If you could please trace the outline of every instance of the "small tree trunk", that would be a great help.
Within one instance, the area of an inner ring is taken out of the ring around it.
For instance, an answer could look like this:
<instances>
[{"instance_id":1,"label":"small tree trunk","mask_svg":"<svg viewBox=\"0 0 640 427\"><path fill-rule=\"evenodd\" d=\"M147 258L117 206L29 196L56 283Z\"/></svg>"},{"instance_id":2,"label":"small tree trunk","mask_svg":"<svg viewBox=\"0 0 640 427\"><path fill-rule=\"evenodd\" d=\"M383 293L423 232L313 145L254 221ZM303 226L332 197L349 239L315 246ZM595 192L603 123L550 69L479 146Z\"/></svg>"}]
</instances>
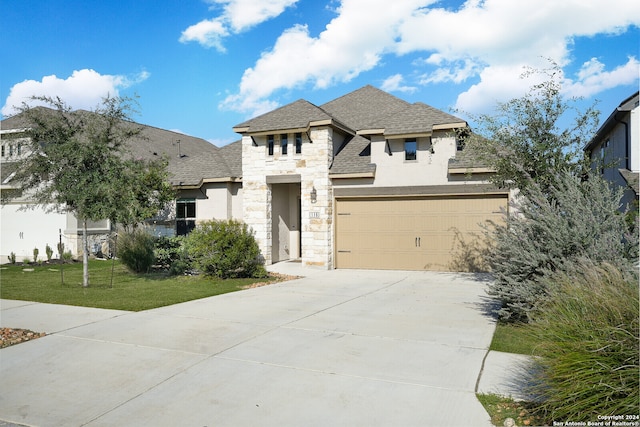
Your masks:
<instances>
[{"instance_id":1,"label":"small tree trunk","mask_svg":"<svg viewBox=\"0 0 640 427\"><path fill-rule=\"evenodd\" d=\"M88 245L87 224L87 220L83 218L83 237L82 241L83 247L83 287L88 287L89 285L88 256Z\"/></svg>"}]
</instances>

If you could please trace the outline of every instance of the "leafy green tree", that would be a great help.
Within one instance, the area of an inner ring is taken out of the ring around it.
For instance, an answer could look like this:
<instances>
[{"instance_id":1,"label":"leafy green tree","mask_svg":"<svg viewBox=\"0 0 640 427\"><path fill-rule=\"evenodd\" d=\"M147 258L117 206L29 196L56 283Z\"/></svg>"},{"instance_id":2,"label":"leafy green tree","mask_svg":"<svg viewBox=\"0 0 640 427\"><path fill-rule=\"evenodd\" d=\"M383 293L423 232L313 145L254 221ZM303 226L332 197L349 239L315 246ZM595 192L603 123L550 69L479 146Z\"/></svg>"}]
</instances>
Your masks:
<instances>
[{"instance_id":1,"label":"leafy green tree","mask_svg":"<svg viewBox=\"0 0 640 427\"><path fill-rule=\"evenodd\" d=\"M490 180L500 188L518 189L525 197L534 183L546 194L552 183L552 177L565 172L580 176L590 167L582 150L597 130L599 112L592 106L583 111L577 107L577 98L566 99L562 95L562 70L553 62L549 69L541 70L528 69L521 78L534 78L541 74L545 81L531 87L528 93L523 96L504 103L498 103L494 113L471 117L476 124L475 132L469 135L465 149L476 159L495 170Z\"/></svg>"},{"instance_id":2,"label":"leafy green tree","mask_svg":"<svg viewBox=\"0 0 640 427\"><path fill-rule=\"evenodd\" d=\"M26 153L19 161L15 180L20 183L23 192L36 204L61 212L73 212L83 226L83 286L89 286L87 222L108 219L115 223L131 225L155 215L174 195L167 178L167 161L150 161L132 158L127 149L127 143L142 139L142 127L133 123L128 117L133 110L131 98L107 97L92 111L74 111L59 98L43 97L31 98L46 104L49 108L24 105L18 110L24 121L29 142Z\"/></svg>"}]
</instances>

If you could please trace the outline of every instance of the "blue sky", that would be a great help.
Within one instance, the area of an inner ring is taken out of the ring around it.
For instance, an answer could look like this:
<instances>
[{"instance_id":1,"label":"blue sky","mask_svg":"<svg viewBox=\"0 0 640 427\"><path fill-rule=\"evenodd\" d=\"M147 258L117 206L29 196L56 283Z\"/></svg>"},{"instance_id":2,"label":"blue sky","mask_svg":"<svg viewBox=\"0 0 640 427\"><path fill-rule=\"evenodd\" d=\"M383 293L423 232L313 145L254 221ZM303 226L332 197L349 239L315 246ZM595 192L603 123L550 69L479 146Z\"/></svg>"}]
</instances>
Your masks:
<instances>
[{"instance_id":1,"label":"blue sky","mask_svg":"<svg viewBox=\"0 0 640 427\"><path fill-rule=\"evenodd\" d=\"M496 102L521 96L533 82L519 78L525 66L545 68L550 58L562 66L566 96L584 96L586 106L598 99L603 120L624 99L638 90L640 69L640 2L634 0L473 0L464 1L402 0L99 0L0 0L3 62L0 81L1 114L4 118L31 95L59 96L74 108L93 109L105 95L139 96L140 113L132 118L138 122L203 138L220 146L240 138L231 127L253 116L303 98L318 105L370 83L410 102L421 101L448 112L455 108L470 113L489 113Z\"/></svg>"}]
</instances>

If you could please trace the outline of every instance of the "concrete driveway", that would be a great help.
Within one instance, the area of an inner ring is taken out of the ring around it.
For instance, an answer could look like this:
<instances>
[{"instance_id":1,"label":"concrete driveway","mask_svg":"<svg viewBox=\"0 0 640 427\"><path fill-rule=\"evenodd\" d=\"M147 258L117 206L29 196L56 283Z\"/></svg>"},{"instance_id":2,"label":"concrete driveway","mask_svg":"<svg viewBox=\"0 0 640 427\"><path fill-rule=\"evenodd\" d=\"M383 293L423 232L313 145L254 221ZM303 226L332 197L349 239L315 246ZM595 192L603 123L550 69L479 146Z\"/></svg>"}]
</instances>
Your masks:
<instances>
[{"instance_id":1,"label":"concrete driveway","mask_svg":"<svg viewBox=\"0 0 640 427\"><path fill-rule=\"evenodd\" d=\"M0 421L37 426L490 426L489 417L473 393L496 323L486 313L485 284L469 275L425 272L343 270L321 271L306 269L306 278L137 313L2 300L0 322L3 327L20 327L50 333L46 337L0 350ZM296 273L294 262L274 266L284 272Z\"/></svg>"}]
</instances>

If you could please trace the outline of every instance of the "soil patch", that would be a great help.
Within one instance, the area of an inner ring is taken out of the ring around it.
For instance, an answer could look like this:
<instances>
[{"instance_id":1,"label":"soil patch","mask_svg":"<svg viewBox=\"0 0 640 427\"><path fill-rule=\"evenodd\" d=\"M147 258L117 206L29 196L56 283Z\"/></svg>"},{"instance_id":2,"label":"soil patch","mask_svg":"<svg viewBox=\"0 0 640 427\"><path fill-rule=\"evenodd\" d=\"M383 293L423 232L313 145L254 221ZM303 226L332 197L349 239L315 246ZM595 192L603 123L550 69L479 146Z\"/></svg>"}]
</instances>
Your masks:
<instances>
[{"instance_id":1,"label":"soil patch","mask_svg":"<svg viewBox=\"0 0 640 427\"><path fill-rule=\"evenodd\" d=\"M42 337L46 335L46 333L42 333L34 332L29 330L16 328L0 328L0 348L4 348L13 345L28 341Z\"/></svg>"}]
</instances>

